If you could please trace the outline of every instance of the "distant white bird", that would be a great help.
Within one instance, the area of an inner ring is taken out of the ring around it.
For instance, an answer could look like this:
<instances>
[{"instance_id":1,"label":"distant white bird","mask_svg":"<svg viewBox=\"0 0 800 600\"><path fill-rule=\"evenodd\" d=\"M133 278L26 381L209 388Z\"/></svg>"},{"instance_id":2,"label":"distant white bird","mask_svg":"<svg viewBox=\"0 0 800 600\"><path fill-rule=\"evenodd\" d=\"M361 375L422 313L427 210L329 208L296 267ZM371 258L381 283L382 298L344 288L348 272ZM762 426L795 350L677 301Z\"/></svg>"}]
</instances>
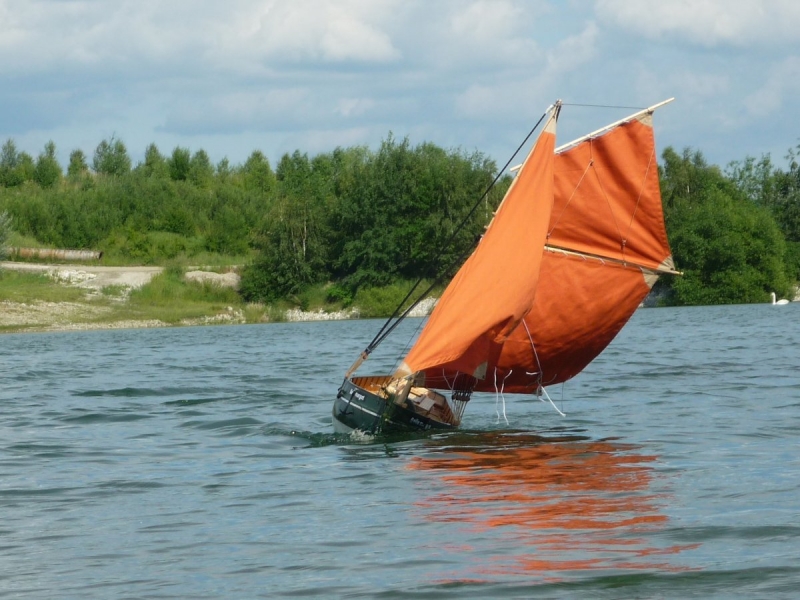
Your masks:
<instances>
[{"instance_id":1,"label":"distant white bird","mask_svg":"<svg viewBox=\"0 0 800 600\"><path fill-rule=\"evenodd\" d=\"M776 294L773 292L771 292L772 305L784 305L789 303L789 300L785 299L781 299L776 301Z\"/></svg>"}]
</instances>

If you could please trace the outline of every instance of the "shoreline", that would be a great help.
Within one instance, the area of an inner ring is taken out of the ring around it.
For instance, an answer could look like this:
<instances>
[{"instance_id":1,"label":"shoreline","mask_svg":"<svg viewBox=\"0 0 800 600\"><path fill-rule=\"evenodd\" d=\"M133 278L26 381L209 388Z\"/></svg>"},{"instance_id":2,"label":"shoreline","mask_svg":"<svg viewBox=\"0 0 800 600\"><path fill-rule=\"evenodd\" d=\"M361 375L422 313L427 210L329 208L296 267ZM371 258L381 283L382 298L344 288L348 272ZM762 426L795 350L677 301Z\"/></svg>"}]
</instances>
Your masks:
<instances>
[{"instance_id":1,"label":"shoreline","mask_svg":"<svg viewBox=\"0 0 800 600\"><path fill-rule=\"evenodd\" d=\"M358 307L328 312L324 310L303 311L298 308L287 309L281 318L270 320L264 317L259 320L245 317L249 306L226 306L215 314L169 322L159 319L157 313L147 318L136 319L124 314L114 320L115 303L125 304L128 294L124 292L114 304L92 302L106 286L114 286L129 292L150 282L153 277L163 271L162 267L144 266L112 267L69 264L46 264L1 262L0 269L46 273L55 281L67 287L82 288L86 293L86 300L60 301L33 300L27 301L0 300L0 334L35 333L50 332L156 328L256 323L301 322L361 319ZM207 281L219 286L238 287L238 275L231 273L222 274L198 269L185 273L186 280ZM437 298L427 298L408 315L412 317L424 317L429 315L436 303ZM800 301L800 289L795 289L793 301ZM643 307L654 306L645 299Z\"/></svg>"},{"instance_id":2,"label":"shoreline","mask_svg":"<svg viewBox=\"0 0 800 600\"><path fill-rule=\"evenodd\" d=\"M243 310L229 306L217 315L182 320L177 323L170 323L156 319L128 319L104 321L97 320L112 311L109 307L80 302L58 302L36 301L28 303L24 302L0 301L0 334L39 333L50 332L157 328L248 324ZM330 312L322 310L312 311L304 311L295 308L286 310L284 320L264 321L262 323L297 323L304 322L361 319L357 308ZM412 317L424 317L429 315L437 299L428 298L407 316Z\"/></svg>"},{"instance_id":3,"label":"shoreline","mask_svg":"<svg viewBox=\"0 0 800 600\"><path fill-rule=\"evenodd\" d=\"M297 322L360 319L360 311L355 307L337 311L288 309L278 318L271 321L266 314L268 308L258 305L224 305L213 313L198 317L184 318L178 321L161 319L157 311L151 311L147 317L134 318L119 309L125 306L131 291L147 284L157 275L163 272L163 267L146 266L114 267L68 264L49 264L2 262L0 268L4 270L45 274L59 285L80 290L85 293L81 299L50 301L43 299L0 300L0 334L121 329L155 328L263 322ZM194 267L184 274L184 280L237 289L241 278L234 272L219 273L204 270L200 267ZM429 298L422 302L409 316L427 317L437 300ZM116 288L117 294L106 302L97 302L107 288ZM253 307L260 316L253 316Z\"/></svg>"}]
</instances>

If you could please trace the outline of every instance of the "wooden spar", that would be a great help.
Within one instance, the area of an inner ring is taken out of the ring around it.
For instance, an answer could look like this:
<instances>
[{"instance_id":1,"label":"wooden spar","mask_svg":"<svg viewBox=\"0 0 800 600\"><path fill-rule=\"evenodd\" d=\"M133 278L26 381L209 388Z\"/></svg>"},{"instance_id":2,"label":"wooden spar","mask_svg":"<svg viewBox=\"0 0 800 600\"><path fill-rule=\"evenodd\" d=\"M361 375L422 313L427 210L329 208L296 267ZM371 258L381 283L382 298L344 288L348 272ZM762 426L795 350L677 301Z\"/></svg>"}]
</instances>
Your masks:
<instances>
[{"instance_id":1,"label":"wooden spar","mask_svg":"<svg viewBox=\"0 0 800 600\"><path fill-rule=\"evenodd\" d=\"M599 129L561 146L555 149L556 154L560 153L586 140L597 136L619 125L634 119L642 115L654 112L657 109L673 101L676 98L672 97L642 110L627 117L607 125ZM522 166L521 164L512 167L508 170L512 173L518 171Z\"/></svg>"},{"instance_id":2,"label":"wooden spar","mask_svg":"<svg viewBox=\"0 0 800 600\"><path fill-rule=\"evenodd\" d=\"M674 101L674 97L658 103L652 106L642 110L627 117L619 120L573 141L556 148L555 153L559 153L586 140L597 136L619 125L637 118L642 115L654 112L658 108Z\"/></svg>"},{"instance_id":3,"label":"wooden spar","mask_svg":"<svg viewBox=\"0 0 800 600\"><path fill-rule=\"evenodd\" d=\"M665 267L660 266L657 268L641 265L637 263L625 260L587 253L583 253L555 246L545 245L544 249L550 252L579 257L586 259L591 259L606 263L611 263L627 267L631 267L658 274L666 274L682 276L683 272L678 271Z\"/></svg>"}]
</instances>

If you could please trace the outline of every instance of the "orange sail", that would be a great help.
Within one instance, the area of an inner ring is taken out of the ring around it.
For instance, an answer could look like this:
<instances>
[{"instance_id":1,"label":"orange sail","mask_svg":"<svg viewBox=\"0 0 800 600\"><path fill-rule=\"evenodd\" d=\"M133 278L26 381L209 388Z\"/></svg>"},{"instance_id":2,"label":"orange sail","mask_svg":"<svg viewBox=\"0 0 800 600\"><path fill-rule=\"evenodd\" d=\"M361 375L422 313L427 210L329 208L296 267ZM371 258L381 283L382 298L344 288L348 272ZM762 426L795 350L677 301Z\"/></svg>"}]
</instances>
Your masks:
<instances>
[{"instance_id":1,"label":"orange sail","mask_svg":"<svg viewBox=\"0 0 800 600\"><path fill-rule=\"evenodd\" d=\"M494 391L498 389L510 393L535 393L540 384L544 386L563 382L577 375L611 342L651 289L639 269L588 260L581 257L546 252L542 266L539 289L534 307L523 323L507 340L497 365L497 378L477 382L475 389L482 391Z\"/></svg>"},{"instance_id":2,"label":"orange sail","mask_svg":"<svg viewBox=\"0 0 800 600\"><path fill-rule=\"evenodd\" d=\"M401 373L420 373L429 388L454 389L457 376L469 375L467 386L476 391L535 392L540 386L563 382L576 375L610 343L650 290L661 271L675 273L663 220L651 109L571 145L549 157L543 155L552 142L547 128L524 165L480 245L447 288L419 339L406 358Z\"/></svg>"},{"instance_id":3,"label":"orange sail","mask_svg":"<svg viewBox=\"0 0 800 600\"><path fill-rule=\"evenodd\" d=\"M555 160L555 197L547 244L551 246L622 261L657 270L671 255L664 225L651 112L641 117L622 123L601 136L587 139L558 153Z\"/></svg>"},{"instance_id":4,"label":"orange sail","mask_svg":"<svg viewBox=\"0 0 800 600\"><path fill-rule=\"evenodd\" d=\"M505 343L497 368L497 381L479 381L475 389L492 391L502 386L503 392L535 392L539 386L564 382L579 373L611 342L649 292L660 271L672 271L673 264L663 219L651 112L642 117L622 123L601 136L590 138L559 153L555 162L555 191L554 205L534 307Z\"/></svg>"},{"instance_id":5,"label":"orange sail","mask_svg":"<svg viewBox=\"0 0 800 600\"><path fill-rule=\"evenodd\" d=\"M481 380L493 369L508 335L516 329L533 304L553 197L553 171L556 119L560 107L556 107L526 160L522 170L511 186L477 248L461 268L446 289L424 329L399 370L399 375L429 371L446 379L465 374Z\"/></svg>"}]
</instances>

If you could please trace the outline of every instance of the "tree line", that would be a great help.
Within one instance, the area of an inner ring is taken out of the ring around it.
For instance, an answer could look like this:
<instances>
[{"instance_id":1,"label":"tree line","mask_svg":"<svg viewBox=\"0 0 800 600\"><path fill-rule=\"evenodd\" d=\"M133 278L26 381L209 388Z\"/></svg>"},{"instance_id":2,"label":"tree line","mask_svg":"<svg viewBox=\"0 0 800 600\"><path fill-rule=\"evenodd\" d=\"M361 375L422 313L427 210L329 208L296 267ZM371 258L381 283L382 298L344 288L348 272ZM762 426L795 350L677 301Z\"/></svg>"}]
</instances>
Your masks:
<instances>
[{"instance_id":1,"label":"tree line","mask_svg":"<svg viewBox=\"0 0 800 600\"><path fill-rule=\"evenodd\" d=\"M489 188L498 167L480 152L445 150L429 142L415 146L389 135L376 151L363 147L340 148L311 157L298 151L283 156L274 169L261 151L254 151L242 165L231 165L226 159L214 166L205 151L176 147L170 155L163 155L153 143L146 149L144 160L133 168L123 141L114 138L99 143L91 161L78 149L71 153L66 174L62 173L51 141L36 159L17 150L12 139L5 142L0 153L0 210L10 213L16 232L39 243L65 248L102 249L105 261L157 263L178 259L197 261L212 255L225 256L229 262L248 263L243 275L242 293L246 299L268 301L290 297L310 285L331 281L337 282L330 294L345 302L360 288L381 286L424 273L433 276L475 241L509 183L505 180L487 195L481 216L455 235L452 246L439 252L477 199Z\"/></svg>"},{"instance_id":2,"label":"tree line","mask_svg":"<svg viewBox=\"0 0 800 600\"><path fill-rule=\"evenodd\" d=\"M476 241L511 181L501 177L464 230L456 229L497 175L497 164L482 153L446 150L428 142L414 146L389 134L376 151L362 146L338 149L311 157L299 151L282 156L274 169L262 152L256 150L239 166L223 160L214 166L205 151L178 147L164 155L154 143L147 147L143 161L134 166L123 141L113 137L99 143L91 160L80 150L72 151L65 173L57 160L55 143L49 142L35 159L7 139L0 151L0 211L21 238L53 247L103 250L105 262L164 263L171 260L200 261L215 257L220 261L245 264L241 293L246 300L267 302L295 297L310 287L325 284L329 300L347 303L358 290L446 272ZM800 274L800 169L797 150L790 150L787 170L776 167L768 156L731 163L724 170L707 163L700 151L666 149L662 154L660 174L667 229L677 264L686 276L661 280L665 301L676 304L705 304L764 301L771 290L785 296Z\"/></svg>"},{"instance_id":3,"label":"tree line","mask_svg":"<svg viewBox=\"0 0 800 600\"><path fill-rule=\"evenodd\" d=\"M686 275L659 282L669 288L671 303L685 305L764 302L772 290L782 296L789 295L800 277L800 171L795 150L789 150L787 170L778 169L767 155L758 160L751 157L729 164L725 170L707 163L700 151L685 149L681 155L670 147L663 152L659 173L668 235L676 263Z\"/></svg>"}]
</instances>

